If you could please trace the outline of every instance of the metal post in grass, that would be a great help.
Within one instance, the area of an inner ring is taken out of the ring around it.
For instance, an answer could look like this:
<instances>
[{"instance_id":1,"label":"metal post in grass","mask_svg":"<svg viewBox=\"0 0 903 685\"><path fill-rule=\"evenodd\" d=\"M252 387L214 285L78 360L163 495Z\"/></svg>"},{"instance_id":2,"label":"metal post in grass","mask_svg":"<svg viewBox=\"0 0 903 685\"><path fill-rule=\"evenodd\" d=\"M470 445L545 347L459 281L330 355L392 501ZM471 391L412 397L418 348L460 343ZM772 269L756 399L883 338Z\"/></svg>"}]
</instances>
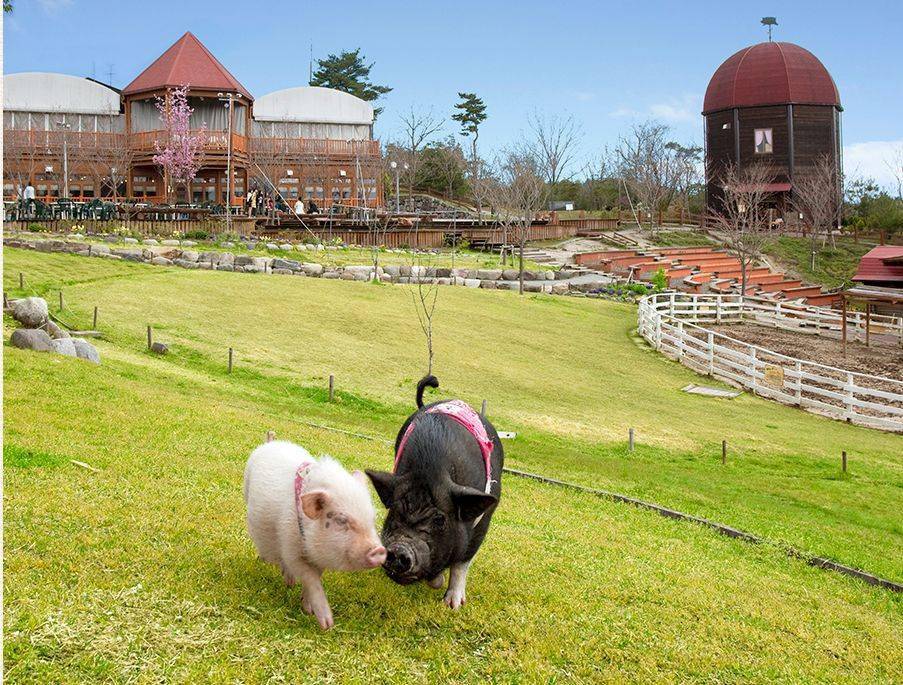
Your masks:
<instances>
[{"instance_id":1,"label":"metal post in grass","mask_svg":"<svg viewBox=\"0 0 903 685\"><path fill-rule=\"evenodd\" d=\"M153 340L152 339L152 329L151 325L147 325L147 345L148 349L151 349Z\"/></svg>"},{"instance_id":2,"label":"metal post in grass","mask_svg":"<svg viewBox=\"0 0 903 685\"><path fill-rule=\"evenodd\" d=\"M59 310L61 313L64 309L64 297L63 292L61 289L59 292Z\"/></svg>"},{"instance_id":3,"label":"metal post in grass","mask_svg":"<svg viewBox=\"0 0 903 685\"><path fill-rule=\"evenodd\" d=\"M481 411L481 415L485 417L486 416L487 406L487 400L483 398L482 402Z\"/></svg>"},{"instance_id":4,"label":"metal post in grass","mask_svg":"<svg viewBox=\"0 0 903 685\"><path fill-rule=\"evenodd\" d=\"M629 428L628 437L628 444L629 452L633 452L634 450L635 433L634 428Z\"/></svg>"},{"instance_id":5,"label":"metal post in grass","mask_svg":"<svg viewBox=\"0 0 903 685\"><path fill-rule=\"evenodd\" d=\"M330 374L328 381L328 398L329 402L334 402L334 375Z\"/></svg>"},{"instance_id":6,"label":"metal post in grass","mask_svg":"<svg viewBox=\"0 0 903 685\"><path fill-rule=\"evenodd\" d=\"M24 274L21 272L19 272L19 287L20 289L24 289Z\"/></svg>"},{"instance_id":7,"label":"metal post in grass","mask_svg":"<svg viewBox=\"0 0 903 685\"><path fill-rule=\"evenodd\" d=\"M845 473L847 472L847 453L846 451L842 451L842 472Z\"/></svg>"},{"instance_id":8,"label":"metal post in grass","mask_svg":"<svg viewBox=\"0 0 903 685\"><path fill-rule=\"evenodd\" d=\"M97 331L98 317L99 310L97 306L95 306L93 312L93 317L92 330Z\"/></svg>"},{"instance_id":9,"label":"metal post in grass","mask_svg":"<svg viewBox=\"0 0 903 685\"><path fill-rule=\"evenodd\" d=\"M726 440L722 440L721 449L721 463L726 465L727 448L727 444Z\"/></svg>"},{"instance_id":10,"label":"metal post in grass","mask_svg":"<svg viewBox=\"0 0 903 685\"><path fill-rule=\"evenodd\" d=\"M229 346L228 351L228 373L232 374L233 366L233 348Z\"/></svg>"}]
</instances>

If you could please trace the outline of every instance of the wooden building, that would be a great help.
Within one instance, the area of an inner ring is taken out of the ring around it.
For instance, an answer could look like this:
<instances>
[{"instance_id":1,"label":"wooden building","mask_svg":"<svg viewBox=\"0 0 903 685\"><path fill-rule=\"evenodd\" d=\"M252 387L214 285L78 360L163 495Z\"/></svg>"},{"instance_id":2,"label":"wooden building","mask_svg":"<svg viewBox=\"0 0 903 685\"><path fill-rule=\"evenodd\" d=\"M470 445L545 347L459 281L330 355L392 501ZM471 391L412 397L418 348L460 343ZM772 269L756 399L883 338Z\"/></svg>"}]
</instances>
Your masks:
<instances>
[{"instance_id":1,"label":"wooden building","mask_svg":"<svg viewBox=\"0 0 903 685\"><path fill-rule=\"evenodd\" d=\"M774 180L767 187L779 212L789 210L795 181L808 172L826 154L833 160L839 175L842 169L841 106L838 90L829 72L814 55L801 47L790 43L769 41L744 48L724 61L711 78L704 99L706 179L707 205L712 211L717 209L721 192L718 180L726 164L742 167L752 164L766 164L774 170ZM838 209L840 187L838 183Z\"/></svg>"},{"instance_id":2,"label":"wooden building","mask_svg":"<svg viewBox=\"0 0 903 685\"><path fill-rule=\"evenodd\" d=\"M314 200L321 209L333 204L377 206L382 198L380 143L373 139L373 107L350 94L323 88L296 87L255 98L192 33L186 33L121 91L94 81L61 74L24 73L4 76L4 198L13 199L30 183L38 199L50 201L67 195L77 200L126 198L151 203L242 204L249 189L277 190L289 203L299 198ZM171 89L188 84L192 130L205 129L200 170L188 184L173 184L152 159L166 138L156 104L158 98L168 99ZM232 166L231 199L228 170Z\"/></svg>"}]
</instances>

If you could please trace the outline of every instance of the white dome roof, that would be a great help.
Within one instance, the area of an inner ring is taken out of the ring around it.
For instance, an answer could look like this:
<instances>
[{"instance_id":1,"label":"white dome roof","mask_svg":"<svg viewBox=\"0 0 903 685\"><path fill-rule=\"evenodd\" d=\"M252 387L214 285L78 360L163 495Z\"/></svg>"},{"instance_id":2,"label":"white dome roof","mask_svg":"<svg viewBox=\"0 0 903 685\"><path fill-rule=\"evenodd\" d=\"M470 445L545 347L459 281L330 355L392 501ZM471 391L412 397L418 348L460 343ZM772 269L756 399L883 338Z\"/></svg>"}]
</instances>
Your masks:
<instances>
[{"instance_id":1,"label":"white dome roof","mask_svg":"<svg viewBox=\"0 0 903 685\"><path fill-rule=\"evenodd\" d=\"M8 111L53 112L88 114L118 114L120 110L120 96L115 90L85 78L63 74L39 72L25 72L3 75L3 109Z\"/></svg>"},{"instance_id":2,"label":"white dome roof","mask_svg":"<svg viewBox=\"0 0 903 685\"><path fill-rule=\"evenodd\" d=\"M253 105L253 117L259 121L282 121L311 123L372 124L374 118L373 107L364 100L344 92L323 87L303 86L276 91L257 98Z\"/></svg>"}]
</instances>

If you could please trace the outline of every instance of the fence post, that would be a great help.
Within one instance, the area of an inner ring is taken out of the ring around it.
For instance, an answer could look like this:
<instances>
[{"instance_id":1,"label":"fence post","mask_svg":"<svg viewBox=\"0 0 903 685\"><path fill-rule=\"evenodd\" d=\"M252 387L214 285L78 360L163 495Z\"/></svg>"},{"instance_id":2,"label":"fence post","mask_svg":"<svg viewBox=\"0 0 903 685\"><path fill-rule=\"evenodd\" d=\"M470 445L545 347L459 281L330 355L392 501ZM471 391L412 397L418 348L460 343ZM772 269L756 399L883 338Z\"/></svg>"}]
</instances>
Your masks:
<instances>
[{"instance_id":1,"label":"fence post","mask_svg":"<svg viewBox=\"0 0 903 685\"><path fill-rule=\"evenodd\" d=\"M634 452L634 439L635 437L634 428L629 428L628 437L628 442L629 452Z\"/></svg>"},{"instance_id":2,"label":"fence post","mask_svg":"<svg viewBox=\"0 0 903 685\"><path fill-rule=\"evenodd\" d=\"M707 338L708 364L708 373L710 376L714 376L714 335L712 332L708 332Z\"/></svg>"},{"instance_id":3,"label":"fence post","mask_svg":"<svg viewBox=\"0 0 903 685\"><path fill-rule=\"evenodd\" d=\"M661 351L661 327L662 317L660 313L656 311L655 316L655 346L656 350Z\"/></svg>"},{"instance_id":4,"label":"fence post","mask_svg":"<svg viewBox=\"0 0 903 685\"><path fill-rule=\"evenodd\" d=\"M722 302L722 296L720 295L716 295L716 320L720 325L722 318L721 304Z\"/></svg>"},{"instance_id":5,"label":"fence post","mask_svg":"<svg viewBox=\"0 0 903 685\"><path fill-rule=\"evenodd\" d=\"M93 313L93 317L92 330L97 330L98 316L99 310L97 306L95 306L94 309Z\"/></svg>"},{"instance_id":6,"label":"fence post","mask_svg":"<svg viewBox=\"0 0 903 685\"><path fill-rule=\"evenodd\" d=\"M727 445L726 440L722 440L722 448L721 463L726 465Z\"/></svg>"},{"instance_id":7,"label":"fence post","mask_svg":"<svg viewBox=\"0 0 903 685\"><path fill-rule=\"evenodd\" d=\"M753 394L757 394L757 378L756 374L757 370L757 351L755 347L751 347L751 370L752 388Z\"/></svg>"},{"instance_id":8,"label":"fence post","mask_svg":"<svg viewBox=\"0 0 903 685\"><path fill-rule=\"evenodd\" d=\"M692 298L692 315L693 321L698 321L698 295L693 293Z\"/></svg>"},{"instance_id":9,"label":"fence post","mask_svg":"<svg viewBox=\"0 0 903 685\"><path fill-rule=\"evenodd\" d=\"M795 391L795 397L797 406L801 406L801 397L802 375L802 362L798 359L795 364L795 368L797 376Z\"/></svg>"},{"instance_id":10,"label":"fence post","mask_svg":"<svg viewBox=\"0 0 903 685\"><path fill-rule=\"evenodd\" d=\"M232 374L233 366L233 348L229 346L228 351L228 373Z\"/></svg>"},{"instance_id":11,"label":"fence post","mask_svg":"<svg viewBox=\"0 0 903 685\"><path fill-rule=\"evenodd\" d=\"M147 325L147 346L149 350L152 346L152 329L151 325Z\"/></svg>"},{"instance_id":12,"label":"fence post","mask_svg":"<svg viewBox=\"0 0 903 685\"><path fill-rule=\"evenodd\" d=\"M334 375L330 373L328 381L328 396L329 402L333 402L334 398Z\"/></svg>"},{"instance_id":13,"label":"fence post","mask_svg":"<svg viewBox=\"0 0 903 685\"><path fill-rule=\"evenodd\" d=\"M779 301L776 305L775 312L775 316L774 327L777 328L779 327L779 322L781 318L782 314L781 309L781 302Z\"/></svg>"},{"instance_id":14,"label":"fence post","mask_svg":"<svg viewBox=\"0 0 903 685\"><path fill-rule=\"evenodd\" d=\"M24 287L24 274L21 272L19 272L19 286L20 290L25 288Z\"/></svg>"},{"instance_id":15,"label":"fence post","mask_svg":"<svg viewBox=\"0 0 903 685\"><path fill-rule=\"evenodd\" d=\"M64 297L63 292L61 289L59 292L59 310L61 313L64 309Z\"/></svg>"},{"instance_id":16,"label":"fence post","mask_svg":"<svg viewBox=\"0 0 903 685\"><path fill-rule=\"evenodd\" d=\"M684 353L684 344L683 321L678 319L677 327L678 345L677 344L678 360L681 361Z\"/></svg>"},{"instance_id":17,"label":"fence post","mask_svg":"<svg viewBox=\"0 0 903 685\"><path fill-rule=\"evenodd\" d=\"M846 451L842 451L842 472L845 473L847 472L847 453Z\"/></svg>"},{"instance_id":18,"label":"fence post","mask_svg":"<svg viewBox=\"0 0 903 685\"><path fill-rule=\"evenodd\" d=\"M669 316L674 316L675 299L676 293L670 293L669 310Z\"/></svg>"},{"instance_id":19,"label":"fence post","mask_svg":"<svg viewBox=\"0 0 903 685\"><path fill-rule=\"evenodd\" d=\"M487 400L483 399L482 401L481 410L481 415L485 417L486 416L487 406Z\"/></svg>"},{"instance_id":20,"label":"fence post","mask_svg":"<svg viewBox=\"0 0 903 685\"><path fill-rule=\"evenodd\" d=\"M845 390L846 399L844 401L847 407L847 414L846 418L848 422L855 416L855 412L853 403L854 397L854 382L852 373L847 372L847 380Z\"/></svg>"}]
</instances>

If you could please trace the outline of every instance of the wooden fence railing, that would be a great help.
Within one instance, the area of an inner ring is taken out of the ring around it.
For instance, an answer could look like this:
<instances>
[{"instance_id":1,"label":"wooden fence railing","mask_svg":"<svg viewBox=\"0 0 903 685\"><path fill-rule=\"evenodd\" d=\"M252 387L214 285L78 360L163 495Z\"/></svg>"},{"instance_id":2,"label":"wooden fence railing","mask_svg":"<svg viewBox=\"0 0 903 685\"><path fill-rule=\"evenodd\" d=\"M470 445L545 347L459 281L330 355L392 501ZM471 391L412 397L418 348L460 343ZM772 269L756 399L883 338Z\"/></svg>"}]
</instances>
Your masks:
<instances>
[{"instance_id":1,"label":"wooden fence railing","mask_svg":"<svg viewBox=\"0 0 903 685\"><path fill-rule=\"evenodd\" d=\"M737 323L750 320L796 330L807 330L819 335L833 334L839 313L814 307L797 307L739 295L694 295L682 293L666 293L647 296L641 299L638 312L638 328L641 335L660 352L701 373L737 384L756 394L817 413L859 424L903 433L903 381L851 371L791 357L708 330L696 323ZM889 333L903 337L903 318L883 316L880 325ZM854 317L848 320L848 332L854 330L864 338L865 322Z\"/></svg>"}]
</instances>

